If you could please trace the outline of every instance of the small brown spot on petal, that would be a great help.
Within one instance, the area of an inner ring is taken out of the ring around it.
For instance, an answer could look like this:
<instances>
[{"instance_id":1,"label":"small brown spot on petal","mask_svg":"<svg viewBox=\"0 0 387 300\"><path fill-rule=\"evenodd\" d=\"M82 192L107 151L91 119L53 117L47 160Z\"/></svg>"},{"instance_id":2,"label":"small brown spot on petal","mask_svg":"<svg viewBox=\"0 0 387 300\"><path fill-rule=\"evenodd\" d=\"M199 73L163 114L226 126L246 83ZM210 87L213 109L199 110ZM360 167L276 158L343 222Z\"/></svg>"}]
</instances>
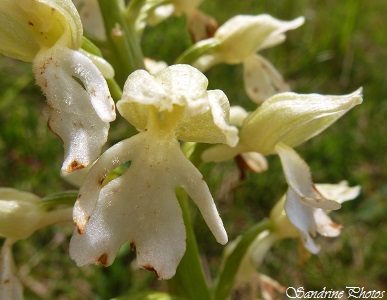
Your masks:
<instances>
[{"instance_id":1,"label":"small brown spot on petal","mask_svg":"<svg viewBox=\"0 0 387 300\"><path fill-rule=\"evenodd\" d=\"M29 21L28 23L30 26L34 26L33 22Z\"/></svg>"},{"instance_id":2,"label":"small brown spot on petal","mask_svg":"<svg viewBox=\"0 0 387 300\"><path fill-rule=\"evenodd\" d=\"M3 282L3 284L6 284L10 283L10 279L5 279Z\"/></svg>"},{"instance_id":3,"label":"small brown spot on petal","mask_svg":"<svg viewBox=\"0 0 387 300\"><path fill-rule=\"evenodd\" d=\"M154 273L158 279L160 278L156 270L150 265L146 265L141 267L143 268Z\"/></svg>"},{"instance_id":4,"label":"small brown spot on petal","mask_svg":"<svg viewBox=\"0 0 387 300\"><path fill-rule=\"evenodd\" d=\"M335 229L338 229L340 230L344 227L342 225L332 222L328 225L331 227Z\"/></svg>"},{"instance_id":5,"label":"small brown spot on petal","mask_svg":"<svg viewBox=\"0 0 387 300\"><path fill-rule=\"evenodd\" d=\"M67 172L70 173L74 171L79 170L85 168L85 165L84 165L80 163L75 160L73 161L72 161L68 167Z\"/></svg>"},{"instance_id":6,"label":"small brown spot on petal","mask_svg":"<svg viewBox=\"0 0 387 300\"><path fill-rule=\"evenodd\" d=\"M84 233L84 227L78 226L80 225L76 222L74 222L75 227L76 226L78 234L81 235L85 234Z\"/></svg>"},{"instance_id":7,"label":"small brown spot on petal","mask_svg":"<svg viewBox=\"0 0 387 300\"><path fill-rule=\"evenodd\" d=\"M133 252L135 249L135 242L130 242L130 247Z\"/></svg>"},{"instance_id":8,"label":"small brown spot on petal","mask_svg":"<svg viewBox=\"0 0 387 300\"><path fill-rule=\"evenodd\" d=\"M105 171L103 174L98 180L99 185L102 185L104 181L107 176L107 172Z\"/></svg>"},{"instance_id":9,"label":"small brown spot on petal","mask_svg":"<svg viewBox=\"0 0 387 300\"><path fill-rule=\"evenodd\" d=\"M107 267L108 263L107 261L108 259L108 255L109 254L105 253L103 254L97 259L96 264L101 264L106 267Z\"/></svg>"},{"instance_id":10,"label":"small brown spot on petal","mask_svg":"<svg viewBox=\"0 0 387 300\"><path fill-rule=\"evenodd\" d=\"M76 226L78 234L81 235L83 235L85 231L85 227L88 222L90 218L90 217L89 215L86 219L86 222L85 223L81 225L74 221L74 225Z\"/></svg>"}]
</instances>

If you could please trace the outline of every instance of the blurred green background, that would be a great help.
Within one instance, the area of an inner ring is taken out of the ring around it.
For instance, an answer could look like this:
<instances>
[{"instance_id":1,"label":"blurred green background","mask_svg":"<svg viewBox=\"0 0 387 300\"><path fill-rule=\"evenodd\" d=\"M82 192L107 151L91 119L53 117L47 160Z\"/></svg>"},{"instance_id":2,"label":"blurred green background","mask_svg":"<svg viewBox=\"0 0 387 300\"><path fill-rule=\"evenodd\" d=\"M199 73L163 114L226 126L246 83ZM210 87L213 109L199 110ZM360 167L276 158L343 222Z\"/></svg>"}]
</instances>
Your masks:
<instances>
[{"instance_id":1,"label":"blurred green background","mask_svg":"<svg viewBox=\"0 0 387 300\"><path fill-rule=\"evenodd\" d=\"M387 205L387 162L386 158L387 142L387 28L385 20L387 13L387 2L383 0L308 1L304 0L252 1L204 1L201 7L202 11L212 16L221 24L236 14L255 14L268 13L279 19L290 20L302 15L307 19L300 29L289 32L285 43L260 53L277 67L296 93L344 94L352 92L360 87L364 88L364 104L355 108L322 134L296 149L309 165L316 183L336 183L345 179L352 185L362 185L362 194L355 200L344 204L342 210L330 214L336 222L344 225L341 236L334 239L318 238L318 242L322 247L320 254L304 262L299 257L296 240L279 242L267 256L260 271L287 286L304 286L307 290L342 289L346 286L359 286L369 290L382 290L387 288ZM1 56L0 61L0 169L0 185L32 192L41 196L73 188L59 177L59 171L63 156L61 141L46 128L45 101L33 80L30 64L18 62ZM106 268L95 266L78 269L68 256L68 243L73 229L70 225L64 228L55 227L39 232L25 242L15 244L15 259L26 287L26 299L106 299L148 286L162 290L166 285L154 279L153 274L143 271L133 272L133 254L124 246L113 266ZM270 170L262 174L248 173L244 182L236 183L238 171L234 162L205 166L201 169L213 193L231 241L251 225L266 217L274 204L287 189L278 157L269 157ZM155 27L146 29L142 43L145 55L171 64L191 44L184 17L173 17ZM242 78L242 66L219 65L208 71L209 89L223 89L232 104L241 104L253 109L244 92ZM217 244L199 215L195 220L195 227L205 266L211 272L219 267L219 260L223 247ZM112 143L125 137L125 123L112 125Z\"/></svg>"}]
</instances>

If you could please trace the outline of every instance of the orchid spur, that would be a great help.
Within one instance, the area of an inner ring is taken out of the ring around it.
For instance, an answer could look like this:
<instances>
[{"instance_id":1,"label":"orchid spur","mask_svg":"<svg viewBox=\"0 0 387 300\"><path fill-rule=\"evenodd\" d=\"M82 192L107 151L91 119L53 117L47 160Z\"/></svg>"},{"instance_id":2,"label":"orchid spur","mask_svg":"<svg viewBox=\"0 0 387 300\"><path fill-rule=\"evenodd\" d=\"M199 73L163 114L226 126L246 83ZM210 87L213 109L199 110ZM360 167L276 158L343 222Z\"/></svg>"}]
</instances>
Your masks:
<instances>
[{"instance_id":1,"label":"orchid spur","mask_svg":"<svg viewBox=\"0 0 387 300\"><path fill-rule=\"evenodd\" d=\"M99 155L102 147L106 142L110 122L115 119L115 106L104 77L92 60L98 61L98 65L107 77L114 77L114 72L107 62L81 50L83 29L79 15L71 0L0 0L0 52L7 56L32 63L36 82L46 96L48 108L48 127L63 140L65 151L65 157L62 168L63 172L70 172L85 167L94 161Z\"/></svg>"},{"instance_id":2,"label":"orchid spur","mask_svg":"<svg viewBox=\"0 0 387 300\"><path fill-rule=\"evenodd\" d=\"M185 251L185 230L181 211L174 192L177 187L182 187L197 205L217 241L222 244L227 243L227 235L208 188L200 173L181 151L179 140L192 142L236 144L238 140L236 128L227 124L229 109L229 103L224 93L218 90L206 92L207 78L193 67L186 65L175 65L165 69L154 76L143 70L136 71L129 76L124 87L122 100L117 103L118 110L125 119L141 131L137 134L116 144L104 153L90 170L80 190L74 209L74 220L76 227L70 245L70 255L80 266L92 263L100 263L107 266L112 263L121 245L128 240L136 248L138 265L143 268L154 271L159 279L168 279L172 277ZM111 170L130 160L130 167L123 175L105 184L104 180Z\"/></svg>"}]
</instances>

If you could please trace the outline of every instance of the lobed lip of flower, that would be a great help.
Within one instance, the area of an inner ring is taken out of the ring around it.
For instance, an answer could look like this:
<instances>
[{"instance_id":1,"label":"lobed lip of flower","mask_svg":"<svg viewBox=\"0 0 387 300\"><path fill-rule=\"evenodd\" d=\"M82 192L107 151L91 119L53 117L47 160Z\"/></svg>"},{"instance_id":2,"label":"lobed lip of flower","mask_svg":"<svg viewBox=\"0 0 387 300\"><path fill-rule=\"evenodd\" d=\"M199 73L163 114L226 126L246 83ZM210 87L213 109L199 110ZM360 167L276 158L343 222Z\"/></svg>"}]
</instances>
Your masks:
<instances>
[{"instance_id":1,"label":"lobed lip of flower","mask_svg":"<svg viewBox=\"0 0 387 300\"><path fill-rule=\"evenodd\" d=\"M176 197L176 187L182 187L197 205L202 215L218 242L223 244L227 242L227 235L209 190L200 173L190 161L182 153L178 139L183 138L217 139L226 142L237 138L237 129L228 125L224 118L228 115L228 104L221 101L223 94L206 92L207 80L199 71L188 65L176 65L167 68L153 77L143 70L136 71L129 76L123 91L123 98L117 105L120 113L130 122L143 131L136 135L118 143L106 151L90 170L79 193L78 199L74 207L74 222L76 226L70 245L70 255L79 266L96 262L107 266L112 263L120 247L125 241L129 241L132 247L136 246L138 264L145 269L152 270L159 279L167 279L172 277L185 251L185 232L183 218ZM114 169L127 161L132 161L129 169L121 176L103 185L106 176Z\"/></svg>"}]
</instances>

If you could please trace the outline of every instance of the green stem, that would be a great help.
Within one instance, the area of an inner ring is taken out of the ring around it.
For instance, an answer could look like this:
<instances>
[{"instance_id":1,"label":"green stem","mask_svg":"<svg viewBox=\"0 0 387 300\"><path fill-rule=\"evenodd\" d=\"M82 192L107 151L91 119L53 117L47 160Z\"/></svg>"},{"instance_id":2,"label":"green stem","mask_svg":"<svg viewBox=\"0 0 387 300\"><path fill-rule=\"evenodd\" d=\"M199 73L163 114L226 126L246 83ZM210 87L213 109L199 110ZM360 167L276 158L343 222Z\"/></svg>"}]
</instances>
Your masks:
<instances>
[{"instance_id":1,"label":"green stem","mask_svg":"<svg viewBox=\"0 0 387 300\"><path fill-rule=\"evenodd\" d=\"M220 274L214 286L213 292L213 300L224 300L229 298L238 272L239 267L248 249L251 244L260 233L270 228L270 220L264 220L250 228L245 232L235 248L227 258L224 264Z\"/></svg>"},{"instance_id":2,"label":"green stem","mask_svg":"<svg viewBox=\"0 0 387 300\"><path fill-rule=\"evenodd\" d=\"M134 26L134 22L130 22L126 17L126 10L124 0L98 0L104 21L107 39L109 43L111 52L110 54L109 61L114 67L116 76L115 77L119 85L123 87L128 75L138 69L144 68L144 61L139 39L137 36Z\"/></svg>"},{"instance_id":3,"label":"green stem","mask_svg":"<svg viewBox=\"0 0 387 300\"><path fill-rule=\"evenodd\" d=\"M186 229L186 244L187 246L186 251L177 269L175 276L167 282L171 293L171 294L183 297L188 300L210 300L210 295L201 262L195 235L190 218L188 201L188 197L184 190L178 188L176 194L183 213L183 217Z\"/></svg>"}]
</instances>

